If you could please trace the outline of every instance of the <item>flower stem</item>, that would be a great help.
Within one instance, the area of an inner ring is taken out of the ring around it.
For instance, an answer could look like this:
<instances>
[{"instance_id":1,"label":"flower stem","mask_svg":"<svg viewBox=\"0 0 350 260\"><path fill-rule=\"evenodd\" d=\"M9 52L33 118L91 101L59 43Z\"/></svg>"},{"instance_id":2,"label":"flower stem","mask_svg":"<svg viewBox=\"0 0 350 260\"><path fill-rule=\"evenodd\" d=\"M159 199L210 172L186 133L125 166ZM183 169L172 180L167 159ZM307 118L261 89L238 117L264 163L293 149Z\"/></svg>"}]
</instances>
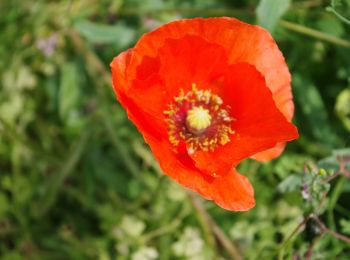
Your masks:
<instances>
[{"instance_id":1,"label":"flower stem","mask_svg":"<svg viewBox=\"0 0 350 260\"><path fill-rule=\"evenodd\" d=\"M332 13L343 22L347 24L348 25L350 25L350 20L348 20L348 19L344 17L333 8L329 6L329 7L326 8L326 10Z\"/></svg>"},{"instance_id":2,"label":"flower stem","mask_svg":"<svg viewBox=\"0 0 350 260\"><path fill-rule=\"evenodd\" d=\"M232 242L225 234L222 230L215 222L207 212L201 203L195 196L195 195L189 192L187 192L189 198L191 202L197 211L201 218L203 222L203 228L207 230L204 232L208 234L205 235L212 237L210 238L206 238L212 240L213 238L212 232L215 235L216 239L220 242L222 246L227 252L230 255L231 259L237 260L241 260L242 258L238 250L234 244Z\"/></svg>"},{"instance_id":3,"label":"flower stem","mask_svg":"<svg viewBox=\"0 0 350 260\"><path fill-rule=\"evenodd\" d=\"M286 21L282 20L281 19L280 24L281 26L289 30L315 38L320 40L338 45L343 47L350 48L350 42L335 36L331 35L309 28L305 26Z\"/></svg>"}]
</instances>

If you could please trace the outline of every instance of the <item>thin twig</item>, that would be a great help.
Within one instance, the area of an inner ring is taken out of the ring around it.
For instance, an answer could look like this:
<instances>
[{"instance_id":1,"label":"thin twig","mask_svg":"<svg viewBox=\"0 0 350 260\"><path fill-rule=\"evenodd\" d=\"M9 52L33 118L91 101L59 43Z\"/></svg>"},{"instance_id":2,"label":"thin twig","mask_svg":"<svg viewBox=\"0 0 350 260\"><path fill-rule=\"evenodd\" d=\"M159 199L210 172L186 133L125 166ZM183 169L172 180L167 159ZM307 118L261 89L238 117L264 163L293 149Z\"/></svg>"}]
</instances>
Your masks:
<instances>
[{"instance_id":1,"label":"thin twig","mask_svg":"<svg viewBox=\"0 0 350 260\"><path fill-rule=\"evenodd\" d=\"M350 238L332 230L325 226L325 224L321 221L317 215L314 215L310 217L315 220L324 233L326 233L334 237L335 238L345 242L349 244L350 244Z\"/></svg>"},{"instance_id":2,"label":"thin twig","mask_svg":"<svg viewBox=\"0 0 350 260\"><path fill-rule=\"evenodd\" d=\"M194 196L194 194L189 191L186 190L187 195L190 201L196 210L197 216L200 223L202 227L205 238L207 242L214 251L215 253L216 251L216 244L214 234L212 229L211 228L209 216L206 212L205 210L198 199Z\"/></svg>"},{"instance_id":3,"label":"thin twig","mask_svg":"<svg viewBox=\"0 0 350 260\"><path fill-rule=\"evenodd\" d=\"M285 247L297 232L306 224L309 219L309 217L305 217L307 218L304 218L302 222L298 224L298 225L287 238L283 243L281 247L279 248L281 249Z\"/></svg>"},{"instance_id":4,"label":"thin twig","mask_svg":"<svg viewBox=\"0 0 350 260\"><path fill-rule=\"evenodd\" d=\"M164 225L157 229L151 231L143 235L142 235L140 240L145 244L146 244L151 240L157 237L165 235L175 231L182 223L183 221L183 219L187 213L187 210L183 207L182 211L181 211L177 214L172 222L168 225Z\"/></svg>"},{"instance_id":5,"label":"thin twig","mask_svg":"<svg viewBox=\"0 0 350 260\"><path fill-rule=\"evenodd\" d=\"M282 244L279 248L280 253L279 254L279 259L283 259L283 255L284 249L285 247L294 236L297 232L299 232L301 228L303 228L310 219L312 215L308 215L310 216L305 217L301 223L299 223L299 224L287 238ZM326 200L328 192L325 192L323 195L317 208L315 211L318 214L320 210L323 206Z\"/></svg>"},{"instance_id":6,"label":"thin twig","mask_svg":"<svg viewBox=\"0 0 350 260\"><path fill-rule=\"evenodd\" d=\"M213 232L215 236L222 246L228 253L232 259L236 260L240 260L243 258L242 257L236 247L232 242L225 234L222 230L211 217L207 212L201 203L192 193L188 192L188 195L193 205L206 222L206 226L211 229L211 232Z\"/></svg>"},{"instance_id":7,"label":"thin twig","mask_svg":"<svg viewBox=\"0 0 350 260\"><path fill-rule=\"evenodd\" d=\"M323 184L327 183L331 182L331 181L341 175L341 173L342 172L338 171L336 172L322 181L322 183L325 183Z\"/></svg>"}]
</instances>

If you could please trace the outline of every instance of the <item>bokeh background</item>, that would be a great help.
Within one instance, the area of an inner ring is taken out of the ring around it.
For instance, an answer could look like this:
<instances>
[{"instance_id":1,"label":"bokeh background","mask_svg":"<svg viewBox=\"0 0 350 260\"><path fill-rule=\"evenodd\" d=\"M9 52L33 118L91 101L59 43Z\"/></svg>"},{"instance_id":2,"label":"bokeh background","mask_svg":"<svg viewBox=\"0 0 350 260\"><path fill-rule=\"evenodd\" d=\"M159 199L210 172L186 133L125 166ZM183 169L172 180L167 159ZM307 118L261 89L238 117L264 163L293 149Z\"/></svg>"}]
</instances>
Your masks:
<instances>
[{"instance_id":1,"label":"bokeh background","mask_svg":"<svg viewBox=\"0 0 350 260\"><path fill-rule=\"evenodd\" d=\"M303 0L190 0L186 1L166 0L59 0L0 0L0 259L124 259L141 260L164 259L350 259L350 182L349 178L350 144L350 21L350 0ZM300 130L300 138L289 145L281 157L271 162L261 163L249 160L240 165L240 172L245 173L255 186L257 206L248 212L236 213L229 212L188 192L162 175L151 153L117 101L112 90L109 64L114 56L135 44L141 35L165 23L183 17L232 16L253 24L258 24L270 30L285 56L293 77L293 90L296 107L295 123Z\"/></svg>"}]
</instances>

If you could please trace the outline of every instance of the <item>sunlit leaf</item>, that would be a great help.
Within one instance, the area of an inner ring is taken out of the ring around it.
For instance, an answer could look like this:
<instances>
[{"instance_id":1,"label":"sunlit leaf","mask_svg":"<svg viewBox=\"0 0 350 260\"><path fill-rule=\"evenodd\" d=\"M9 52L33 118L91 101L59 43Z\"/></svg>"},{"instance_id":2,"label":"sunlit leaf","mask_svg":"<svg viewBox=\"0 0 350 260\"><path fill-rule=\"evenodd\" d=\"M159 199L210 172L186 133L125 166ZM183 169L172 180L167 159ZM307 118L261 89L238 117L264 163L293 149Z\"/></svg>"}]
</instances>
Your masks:
<instances>
[{"instance_id":1,"label":"sunlit leaf","mask_svg":"<svg viewBox=\"0 0 350 260\"><path fill-rule=\"evenodd\" d=\"M256 11L258 24L269 30L271 32L273 32L279 20L284 14L288 9L292 1L288 0L260 0L259 4Z\"/></svg>"},{"instance_id":2,"label":"sunlit leaf","mask_svg":"<svg viewBox=\"0 0 350 260\"><path fill-rule=\"evenodd\" d=\"M340 223L342 230L343 233L350 234L350 221L345 219L341 219L340 222Z\"/></svg>"},{"instance_id":3,"label":"sunlit leaf","mask_svg":"<svg viewBox=\"0 0 350 260\"><path fill-rule=\"evenodd\" d=\"M94 23L87 20L82 20L75 23L75 27L85 38L93 43L108 44L112 44L122 48L127 46L134 40L135 36L135 31L125 25L119 23L114 25L100 24Z\"/></svg>"},{"instance_id":4,"label":"sunlit leaf","mask_svg":"<svg viewBox=\"0 0 350 260\"><path fill-rule=\"evenodd\" d=\"M72 63L66 63L63 67L61 71L60 87L59 92L59 114L62 120L66 121L76 113L76 109L79 95L78 72L76 66Z\"/></svg>"},{"instance_id":5,"label":"sunlit leaf","mask_svg":"<svg viewBox=\"0 0 350 260\"><path fill-rule=\"evenodd\" d=\"M337 114L346 128L350 131L350 89L345 89L338 95L335 108Z\"/></svg>"}]
</instances>

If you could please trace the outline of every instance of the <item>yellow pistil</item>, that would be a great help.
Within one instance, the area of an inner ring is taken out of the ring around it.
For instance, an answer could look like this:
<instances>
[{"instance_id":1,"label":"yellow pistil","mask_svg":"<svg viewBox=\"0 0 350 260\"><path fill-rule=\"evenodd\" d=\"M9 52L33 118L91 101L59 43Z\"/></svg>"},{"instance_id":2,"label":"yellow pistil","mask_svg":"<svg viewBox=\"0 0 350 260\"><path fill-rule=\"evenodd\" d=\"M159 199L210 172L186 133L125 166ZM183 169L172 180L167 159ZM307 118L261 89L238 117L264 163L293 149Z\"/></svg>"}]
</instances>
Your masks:
<instances>
[{"instance_id":1,"label":"yellow pistil","mask_svg":"<svg viewBox=\"0 0 350 260\"><path fill-rule=\"evenodd\" d=\"M187 113L186 122L187 124L192 130L201 131L205 130L211 124L211 120L212 118L208 109L205 109L201 106L197 107L194 107L190 110Z\"/></svg>"}]
</instances>

